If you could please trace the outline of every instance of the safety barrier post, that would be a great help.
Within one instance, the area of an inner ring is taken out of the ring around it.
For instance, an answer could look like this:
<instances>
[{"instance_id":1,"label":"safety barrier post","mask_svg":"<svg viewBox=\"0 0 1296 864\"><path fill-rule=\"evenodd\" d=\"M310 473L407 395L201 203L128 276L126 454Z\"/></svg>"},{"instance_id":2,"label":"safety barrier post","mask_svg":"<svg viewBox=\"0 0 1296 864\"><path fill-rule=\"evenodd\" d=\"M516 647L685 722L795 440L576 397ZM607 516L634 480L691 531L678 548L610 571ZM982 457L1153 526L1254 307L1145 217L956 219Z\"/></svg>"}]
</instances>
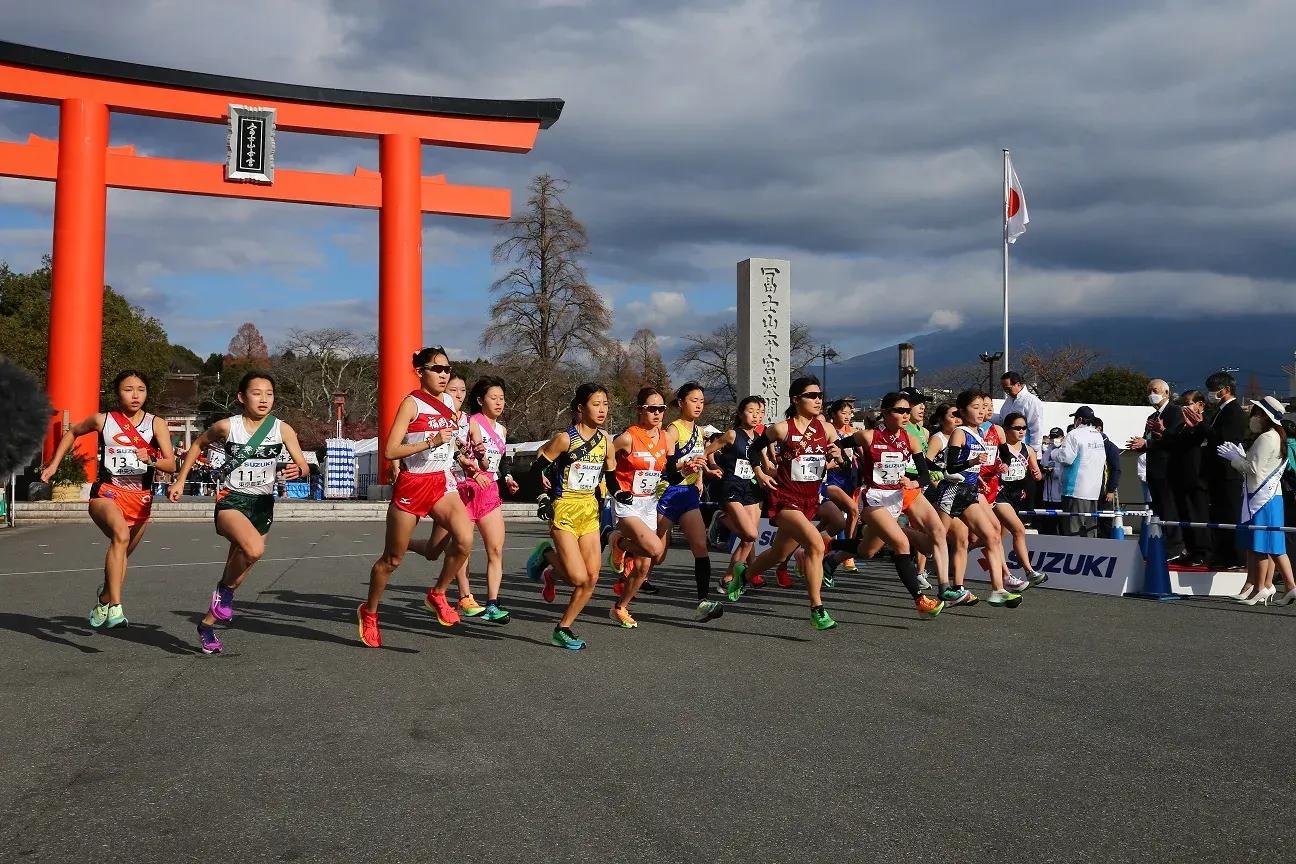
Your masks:
<instances>
[{"instance_id":1,"label":"safety barrier post","mask_svg":"<svg viewBox=\"0 0 1296 864\"><path fill-rule=\"evenodd\" d=\"M1141 592L1126 592L1124 596L1165 601L1179 599L1178 595L1174 594L1171 586L1163 536L1159 519L1154 516L1148 520L1147 540L1146 541L1144 578Z\"/></svg>"}]
</instances>

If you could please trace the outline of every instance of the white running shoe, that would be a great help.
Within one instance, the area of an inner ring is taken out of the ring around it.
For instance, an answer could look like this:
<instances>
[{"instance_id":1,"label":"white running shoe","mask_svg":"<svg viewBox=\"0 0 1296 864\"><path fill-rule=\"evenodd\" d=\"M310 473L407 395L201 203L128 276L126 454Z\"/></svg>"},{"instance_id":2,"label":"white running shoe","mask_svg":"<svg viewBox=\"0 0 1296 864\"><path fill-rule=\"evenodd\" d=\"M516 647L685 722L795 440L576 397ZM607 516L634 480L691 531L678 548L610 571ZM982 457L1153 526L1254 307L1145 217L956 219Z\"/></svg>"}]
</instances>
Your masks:
<instances>
[{"instance_id":1,"label":"white running shoe","mask_svg":"<svg viewBox=\"0 0 1296 864\"><path fill-rule=\"evenodd\" d=\"M918 573L918 585L920 589L924 591L931 590L932 586L929 580L927 572Z\"/></svg>"},{"instance_id":2,"label":"white running shoe","mask_svg":"<svg viewBox=\"0 0 1296 864\"><path fill-rule=\"evenodd\" d=\"M1010 576L1006 576L1004 580L1005 587L1011 592L1018 593L1030 587L1030 583L1026 580Z\"/></svg>"}]
</instances>

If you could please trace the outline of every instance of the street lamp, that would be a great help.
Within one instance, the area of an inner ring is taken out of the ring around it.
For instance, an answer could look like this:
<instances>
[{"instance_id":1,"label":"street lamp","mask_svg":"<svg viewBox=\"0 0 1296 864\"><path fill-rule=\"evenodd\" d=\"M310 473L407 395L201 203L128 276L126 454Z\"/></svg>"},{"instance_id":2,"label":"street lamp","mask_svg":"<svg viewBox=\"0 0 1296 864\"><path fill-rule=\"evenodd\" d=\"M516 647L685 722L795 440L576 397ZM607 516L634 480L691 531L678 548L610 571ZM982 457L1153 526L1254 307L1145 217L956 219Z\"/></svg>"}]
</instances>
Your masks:
<instances>
[{"instance_id":1,"label":"street lamp","mask_svg":"<svg viewBox=\"0 0 1296 864\"><path fill-rule=\"evenodd\" d=\"M343 414L347 396L346 392L338 391L333 393L332 403L335 410L336 432L336 438L343 438Z\"/></svg>"},{"instance_id":2,"label":"street lamp","mask_svg":"<svg viewBox=\"0 0 1296 864\"><path fill-rule=\"evenodd\" d=\"M840 354L826 344L822 344L820 352L816 356L821 358L821 386L826 392L827 388L826 368L829 360L835 361Z\"/></svg>"},{"instance_id":3,"label":"street lamp","mask_svg":"<svg viewBox=\"0 0 1296 864\"><path fill-rule=\"evenodd\" d=\"M987 374L987 393L993 394L993 376L994 364L1002 359L1003 355L1002 351L998 352L983 352L979 355L981 362L986 363L988 367Z\"/></svg>"}]
</instances>

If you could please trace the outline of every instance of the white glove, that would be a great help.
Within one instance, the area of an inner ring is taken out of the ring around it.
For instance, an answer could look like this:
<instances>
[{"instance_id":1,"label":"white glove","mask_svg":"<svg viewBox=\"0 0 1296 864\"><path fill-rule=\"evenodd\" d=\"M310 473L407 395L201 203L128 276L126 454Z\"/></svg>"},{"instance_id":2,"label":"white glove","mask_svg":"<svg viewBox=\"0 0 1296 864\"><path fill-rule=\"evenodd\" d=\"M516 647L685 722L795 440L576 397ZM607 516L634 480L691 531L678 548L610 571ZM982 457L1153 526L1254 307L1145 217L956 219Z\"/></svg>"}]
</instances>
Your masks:
<instances>
[{"instance_id":1,"label":"white glove","mask_svg":"<svg viewBox=\"0 0 1296 864\"><path fill-rule=\"evenodd\" d=\"M1217 446L1216 450L1217 456L1233 463L1245 460L1245 452L1239 443L1231 442L1226 442Z\"/></svg>"}]
</instances>

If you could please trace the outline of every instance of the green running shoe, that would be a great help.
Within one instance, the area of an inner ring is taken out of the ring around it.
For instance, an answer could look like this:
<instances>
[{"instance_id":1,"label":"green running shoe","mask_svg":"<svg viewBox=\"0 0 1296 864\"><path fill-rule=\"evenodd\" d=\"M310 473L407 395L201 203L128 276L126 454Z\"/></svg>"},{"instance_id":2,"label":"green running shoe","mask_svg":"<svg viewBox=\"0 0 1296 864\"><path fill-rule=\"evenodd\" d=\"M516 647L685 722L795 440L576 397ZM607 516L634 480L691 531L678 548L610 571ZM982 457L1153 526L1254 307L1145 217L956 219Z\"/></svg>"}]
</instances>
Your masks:
<instances>
[{"instance_id":1,"label":"green running shoe","mask_svg":"<svg viewBox=\"0 0 1296 864\"><path fill-rule=\"evenodd\" d=\"M511 620L511 615L508 610L496 603L488 601L484 611L481 616L483 620L495 623L506 624Z\"/></svg>"},{"instance_id":2,"label":"green running shoe","mask_svg":"<svg viewBox=\"0 0 1296 864\"><path fill-rule=\"evenodd\" d=\"M552 644L558 647L570 650L581 650L586 647L586 643L580 639L568 628L559 627L554 629L551 639Z\"/></svg>"},{"instance_id":3,"label":"green running shoe","mask_svg":"<svg viewBox=\"0 0 1296 864\"><path fill-rule=\"evenodd\" d=\"M1015 608L1020 605L1022 599L1021 594L1012 592L1005 590L997 590L991 592L988 598L989 605L1000 607Z\"/></svg>"},{"instance_id":4,"label":"green running shoe","mask_svg":"<svg viewBox=\"0 0 1296 864\"><path fill-rule=\"evenodd\" d=\"M733 576L726 587L726 593L727 599L731 602L737 602L742 593L742 588L745 578L748 566L744 563L739 563L735 565Z\"/></svg>"},{"instance_id":5,"label":"green running shoe","mask_svg":"<svg viewBox=\"0 0 1296 864\"><path fill-rule=\"evenodd\" d=\"M724 608L718 601L708 599L704 599L698 603L695 613L695 620L704 623L719 617L723 614Z\"/></svg>"},{"instance_id":6,"label":"green running shoe","mask_svg":"<svg viewBox=\"0 0 1296 864\"><path fill-rule=\"evenodd\" d=\"M823 563L822 586L830 588L835 588L835 573L837 568L842 560L836 552L828 552L823 559Z\"/></svg>"},{"instance_id":7,"label":"green running shoe","mask_svg":"<svg viewBox=\"0 0 1296 864\"><path fill-rule=\"evenodd\" d=\"M539 584L542 580L541 573L545 565L544 555L548 550L554 548L551 539L544 539L539 542L527 560L526 565L526 572L527 578Z\"/></svg>"},{"instance_id":8,"label":"green running shoe","mask_svg":"<svg viewBox=\"0 0 1296 864\"><path fill-rule=\"evenodd\" d=\"M88 618L89 624L92 628L97 629L103 626L108 621L110 608L108 604L96 603L89 614Z\"/></svg>"},{"instance_id":9,"label":"green running shoe","mask_svg":"<svg viewBox=\"0 0 1296 864\"><path fill-rule=\"evenodd\" d=\"M108 614L106 624L108 629L126 626L129 624L128 620L125 615L121 604L113 604L108 607Z\"/></svg>"},{"instance_id":10,"label":"green running shoe","mask_svg":"<svg viewBox=\"0 0 1296 864\"><path fill-rule=\"evenodd\" d=\"M822 607L817 610L811 610L812 622L816 630L826 630L835 628L836 624L825 608Z\"/></svg>"}]
</instances>

